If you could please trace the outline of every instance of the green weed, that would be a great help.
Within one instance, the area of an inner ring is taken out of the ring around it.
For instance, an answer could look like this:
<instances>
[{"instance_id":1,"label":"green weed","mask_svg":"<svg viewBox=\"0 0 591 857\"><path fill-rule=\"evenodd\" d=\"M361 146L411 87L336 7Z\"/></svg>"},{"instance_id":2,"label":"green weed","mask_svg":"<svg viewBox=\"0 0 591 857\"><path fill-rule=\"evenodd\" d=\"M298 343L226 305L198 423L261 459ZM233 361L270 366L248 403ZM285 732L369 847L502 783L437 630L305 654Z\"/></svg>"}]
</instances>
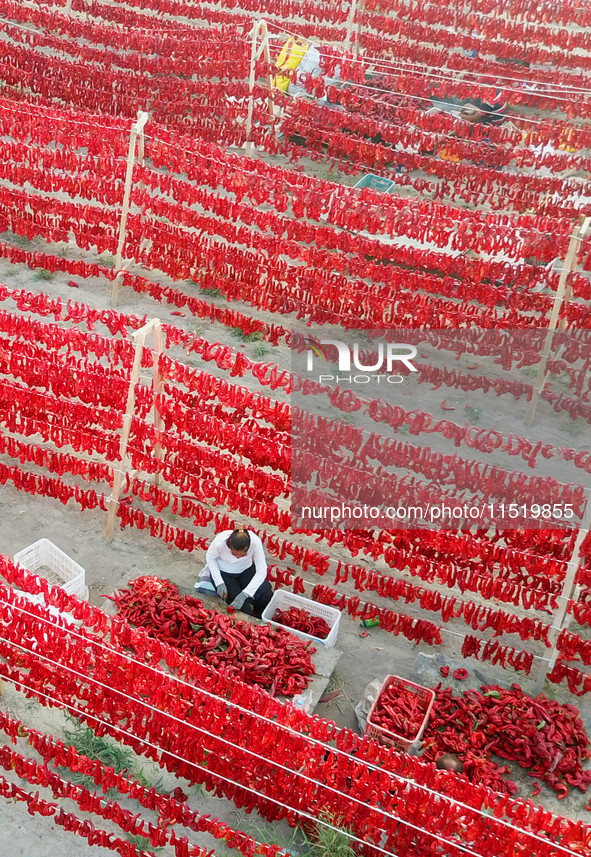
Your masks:
<instances>
[{"instance_id":1,"label":"green weed","mask_svg":"<svg viewBox=\"0 0 591 857\"><path fill-rule=\"evenodd\" d=\"M277 845L281 850L280 854L289 854L293 857L310 857L308 841L304 832L298 827L290 829L289 833L284 833L281 829L257 816L245 818L241 813L232 824L259 842L269 845ZM216 857L219 857L219 853L216 849Z\"/></svg>"},{"instance_id":2,"label":"green weed","mask_svg":"<svg viewBox=\"0 0 591 857\"><path fill-rule=\"evenodd\" d=\"M119 746L115 741L102 737L97 736L89 726L84 727L74 721L72 728L64 730L65 740L70 744L75 747L78 752L92 759L98 759L104 764L113 767L117 774L130 769L133 763L131 751Z\"/></svg>"},{"instance_id":3,"label":"green weed","mask_svg":"<svg viewBox=\"0 0 591 857\"><path fill-rule=\"evenodd\" d=\"M216 298L222 296L222 292L219 288L211 287L202 286L198 283L197 284L199 287L202 294L208 297L212 298Z\"/></svg>"},{"instance_id":4,"label":"green weed","mask_svg":"<svg viewBox=\"0 0 591 857\"><path fill-rule=\"evenodd\" d=\"M133 845L149 854L154 855L163 851L164 849L160 847L155 848L151 845L150 838L139 835L127 834L126 839Z\"/></svg>"},{"instance_id":5,"label":"green weed","mask_svg":"<svg viewBox=\"0 0 591 857\"><path fill-rule=\"evenodd\" d=\"M13 240L16 245L22 247L28 247L32 242L32 240L25 236L22 236L17 234L13 234Z\"/></svg>"},{"instance_id":6,"label":"green weed","mask_svg":"<svg viewBox=\"0 0 591 857\"><path fill-rule=\"evenodd\" d=\"M585 419L578 417L574 420L567 418L561 421L560 426L561 430L571 435L577 436L589 430L589 425Z\"/></svg>"},{"instance_id":7,"label":"green weed","mask_svg":"<svg viewBox=\"0 0 591 857\"><path fill-rule=\"evenodd\" d=\"M306 857L356 857L356 853L350 844L350 839L347 835L346 828L343 831L334 829L337 825L337 819L334 814L326 812L321 812L320 815L322 819L332 826L318 825L317 836L316 841L312 842L308 839L309 847Z\"/></svg>"},{"instance_id":8,"label":"green weed","mask_svg":"<svg viewBox=\"0 0 591 857\"><path fill-rule=\"evenodd\" d=\"M105 267L110 268L114 268L116 260L114 256L109 253L107 253L100 257L101 264Z\"/></svg>"},{"instance_id":9,"label":"green weed","mask_svg":"<svg viewBox=\"0 0 591 857\"><path fill-rule=\"evenodd\" d=\"M234 337L244 342L255 342L263 340L263 335L261 331L254 331L248 334L244 332L240 327L234 327L231 332Z\"/></svg>"},{"instance_id":10,"label":"green weed","mask_svg":"<svg viewBox=\"0 0 591 857\"><path fill-rule=\"evenodd\" d=\"M64 730L64 739L66 743L75 747L79 754L84 755L90 759L98 759L107 767L112 766L116 774L126 773L146 788L153 786L159 791L163 785L160 777L156 783L148 781L141 768L137 764L137 760L132 751L119 745L116 740L97 736L90 727L83 726L71 716L69 720L72 725ZM73 773L68 777L74 784L80 784L93 789L95 785L93 778L79 773ZM106 794L113 794L118 793L115 787Z\"/></svg>"},{"instance_id":11,"label":"green weed","mask_svg":"<svg viewBox=\"0 0 591 857\"><path fill-rule=\"evenodd\" d=\"M267 346L262 342L258 342L254 349L255 356L260 357L264 357L267 353Z\"/></svg>"},{"instance_id":12,"label":"green weed","mask_svg":"<svg viewBox=\"0 0 591 857\"><path fill-rule=\"evenodd\" d=\"M474 405L469 405L465 407L468 413L468 417L470 422L477 422L481 419L482 415L482 409Z\"/></svg>"},{"instance_id":13,"label":"green weed","mask_svg":"<svg viewBox=\"0 0 591 857\"><path fill-rule=\"evenodd\" d=\"M319 826L318 837L318 841L311 846L310 853L310 857L356 857L356 853L350 845L350 840L346 834L323 826Z\"/></svg>"},{"instance_id":14,"label":"green weed","mask_svg":"<svg viewBox=\"0 0 591 857\"><path fill-rule=\"evenodd\" d=\"M42 280L47 281L52 280L54 275L52 272L45 269L41 267L36 267L34 278L37 280Z\"/></svg>"}]
</instances>

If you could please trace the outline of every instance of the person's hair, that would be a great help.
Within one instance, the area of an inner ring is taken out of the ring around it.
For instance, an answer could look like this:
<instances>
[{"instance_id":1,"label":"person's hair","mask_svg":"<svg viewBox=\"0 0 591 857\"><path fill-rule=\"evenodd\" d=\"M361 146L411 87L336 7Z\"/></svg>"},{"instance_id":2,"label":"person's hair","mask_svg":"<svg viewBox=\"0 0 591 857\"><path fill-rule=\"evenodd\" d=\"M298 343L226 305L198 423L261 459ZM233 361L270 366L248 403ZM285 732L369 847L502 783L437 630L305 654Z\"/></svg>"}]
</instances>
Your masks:
<instances>
[{"instance_id":1,"label":"person's hair","mask_svg":"<svg viewBox=\"0 0 591 857\"><path fill-rule=\"evenodd\" d=\"M463 764L459 758L454 754L443 754L436 760L436 767L440 770L452 771L459 774L463 773Z\"/></svg>"},{"instance_id":2,"label":"person's hair","mask_svg":"<svg viewBox=\"0 0 591 857\"><path fill-rule=\"evenodd\" d=\"M226 542L229 548L239 552L248 550L251 542L249 533L245 528L239 527L231 533Z\"/></svg>"}]
</instances>

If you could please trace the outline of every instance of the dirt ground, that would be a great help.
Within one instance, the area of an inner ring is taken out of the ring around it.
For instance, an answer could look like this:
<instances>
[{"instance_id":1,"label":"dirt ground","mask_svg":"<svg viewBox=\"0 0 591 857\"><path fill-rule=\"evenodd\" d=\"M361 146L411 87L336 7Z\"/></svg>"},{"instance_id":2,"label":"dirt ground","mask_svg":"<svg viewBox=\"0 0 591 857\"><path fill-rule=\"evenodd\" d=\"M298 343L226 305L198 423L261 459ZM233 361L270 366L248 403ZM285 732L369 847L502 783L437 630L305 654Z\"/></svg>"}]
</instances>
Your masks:
<instances>
[{"instance_id":1,"label":"dirt ground","mask_svg":"<svg viewBox=\"0 0 591 857\"><path fill-rule=\"evenodd\" d=\"M168 578L189 592L204 561L201 550L189 555L133 529L117 530L110 545L105 539L106 514L98 510L82 512L71 503L66 507L53 500L23 493L5 485L0 492L0 551L10 557L41 537L50 539L85 569L91 604L102 604L101 595L108 594L132 578L147 573ZM343 614L337 646L343 653L330 687L341 692L336 699L318 706L316 714L357 730L354 708L369 680L396 674L429 686L440 681L439 667L448 663L453 668L461 664L461 638L448 633L443 644L435 650L423 644L417 646L376 627L363 639L358 624ZM88 844L54 828L45 820L29 816L22 804L3 802L1 809L0 857L22 854L32 857L60 854L70 857L87 852ZM275 348L260 342L238 342L226 328L172 315L167 305L159 305L146 296L123 289L118 310L162 320L205 335L211 340L241 346L251 358L275 362L285 369L289 367L289 351L283 344ZM21 288L85 302L100 309L110 307L110 286L105 281L76 279L79 289L68 287L69 276L56 274L52 280L39 279L31 270L0 263L0 280L12 288ZM268 841L275 835L284 845L291 839L286 830L270 830L260 821L237 812L232 805L195 791L189 796L192 807L222 818ZM63 715L45 710L8 688L2 701L9 711L31 725L57 735L63 727ZM549 809L588 822L589 814L584 810L586 798L577 791L561 802L543 785L539 800ZM482 672L474 660L465 664L471 674L460 689L477 688L481 682L507 685L517 679L513 673L488 665ZM530 797L532 781L515 766L511 776L519 783L521 797ZM580 709L591 735L591 705L576 699ZM564 701L574 701L563 687L550 686L548 693ZM419 616L418 607L388 604L396 610ZM195 285L174 284L193 294L197 292ZM345 555L337 546L330 552L335 558ZM352 595L354 590L346 583L338 588ZM525 688L533 686L533 677L522 681ZM207 371L217 373L216 364L208 363ZM320 581L307 574L305 580L315 583ZM27 248L42 249L35 241ZM249 308L251 315L265 316ZM189 362L200 364L193 354ZM146 774L146 762L139 763ZM382 601L370 594L370 600Z\"/></svg>"}]
</instances>

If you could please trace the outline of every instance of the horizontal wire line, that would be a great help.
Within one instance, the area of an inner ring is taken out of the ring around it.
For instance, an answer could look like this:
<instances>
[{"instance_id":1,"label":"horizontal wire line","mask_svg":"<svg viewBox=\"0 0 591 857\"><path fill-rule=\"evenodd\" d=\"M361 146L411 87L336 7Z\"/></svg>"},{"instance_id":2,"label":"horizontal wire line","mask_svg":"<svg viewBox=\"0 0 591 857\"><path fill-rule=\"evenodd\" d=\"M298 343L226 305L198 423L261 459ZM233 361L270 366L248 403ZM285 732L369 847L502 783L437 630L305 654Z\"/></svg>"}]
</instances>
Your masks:
<instances>
[{"instance_id":1,"label":"horizontal wire line","mask_svg":"<svg viewBox=\"0 0 591 857\"><path fill-rule=\"evenodd\" d=\"M356 757L331 745L326 744L320 740L304 734L288 726L266 717L229 700L223 699L203 688L198 688L199 692L217 701L221 701L225 704L235 708L243 714L260 719L264 722L278 726L283 730L297 737L310 741L334 754L339 754L354 762L361 762ZM149 668L153 673L162 674L159 670L151 664L141 662L125 653L106 645L101 641L90 640L71 629L62 628L50 619L44 617L40 617L13 603L0 600L4 604L9 607L13 607L26 614L36 619L42 619L45 623L78 637L86 642L95 645L121 657L137 665ZM431 796L447 801L471 812L488 817L485 811L473 808L468 805L442 794L419 783L376 765L363 759L361 763L375 772L384 771L390 777L399 780L409 786L421 789ZM542 842L548 842L544 838L518 827L504 820L497 819L500 824L525 835L530 836ZM174 673L169 673L170 678L194 691L196 686L182 679ZM140 701L133 697L126 697L134 701ZM568 849L562 848L569 854L573 853ZM152 709L159 713L165 713L158 709ZM18 598L18 593L13 590L14 595ZM271 761L259 756L265 762ZM342 793L335 790L340 795L348 797ZM88 678L89 682L96 680ZM187 721L178 721L185 724ZM322 786L318 781L313 781ZM389 814L383 813L392 818ZM124 692L119 692L124 696ZM289 769L291 773L295 773ZM30 652L35 655L35 652Z\"/></svg>"}]
</instances>

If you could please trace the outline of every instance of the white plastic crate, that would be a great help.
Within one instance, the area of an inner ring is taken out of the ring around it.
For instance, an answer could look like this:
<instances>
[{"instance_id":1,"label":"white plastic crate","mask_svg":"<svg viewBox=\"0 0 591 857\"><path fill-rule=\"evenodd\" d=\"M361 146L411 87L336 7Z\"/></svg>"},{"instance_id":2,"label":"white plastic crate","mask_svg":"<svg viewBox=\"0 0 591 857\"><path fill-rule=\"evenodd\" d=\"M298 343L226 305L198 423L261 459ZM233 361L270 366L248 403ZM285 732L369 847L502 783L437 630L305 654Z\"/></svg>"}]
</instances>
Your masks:
<instances>
[{"instance_id":1,"label":"white plastic crate","mask_svg":"<svg viewBox=\"0 0 591 857\"><path fill-rule=\"evenodd\" d=\"M47 539L41 539L30 546L15 554L13 558L14 563L44 578L52 585L61 586L68 594L72 594L83 600L87 597L88 591L85 585L85 570Z\"/></svg>"},{"instance_id":2,"label":"white plastic crate","mask_svg":"<svg viewBox=\"0 0 591 857\"><path fill-rule=\"evenodd\" d=\"M268 605L262 613L262 620L278 628L285 629L304 639L313 641L328 648L334 647L336 643L341 612L337 609L280 589L276 591ZM320 639L301 631L293 629L272 620L277 610L287 610L293 607L303 609L313 616L318 616L324 619L331 629L326 639Z\"/></svg>"}]
</instances>

